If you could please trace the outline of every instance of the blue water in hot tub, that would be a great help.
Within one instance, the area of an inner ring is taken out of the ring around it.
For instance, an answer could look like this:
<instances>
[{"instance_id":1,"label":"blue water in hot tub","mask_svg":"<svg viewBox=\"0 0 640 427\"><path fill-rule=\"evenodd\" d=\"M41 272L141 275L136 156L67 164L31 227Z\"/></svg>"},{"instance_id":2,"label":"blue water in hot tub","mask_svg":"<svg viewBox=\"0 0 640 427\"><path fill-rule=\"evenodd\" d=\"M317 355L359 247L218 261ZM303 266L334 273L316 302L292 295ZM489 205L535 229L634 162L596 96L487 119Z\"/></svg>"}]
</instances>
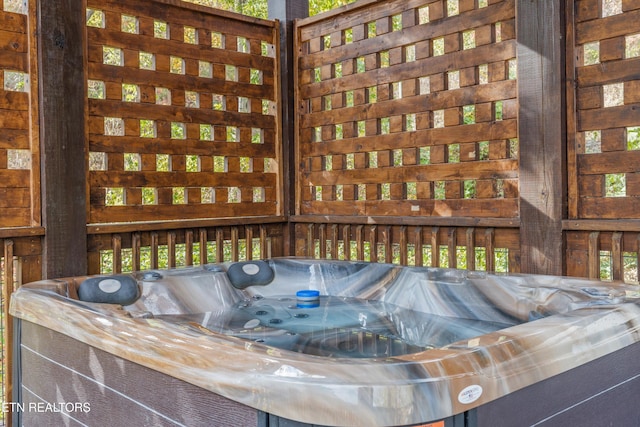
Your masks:
<instances>
[{"instance_id":1,"label":"blue water in hot tub","mask_svg":"<svg viewBox=\"0 0 640 427\"><path fill-rule=\"evenodd\" d=\"M380 301L334 296L321 296L315 304L300 304L294 296L271 297L265 298L257 296L222 311L180 315L163 315L155 317L204 333L216 332L285 350L326 357L367 358L399 356L445 346L460 341L469 339L511 326L512 324L448 317L414 311Z\"/></svg>"}]
</instances>

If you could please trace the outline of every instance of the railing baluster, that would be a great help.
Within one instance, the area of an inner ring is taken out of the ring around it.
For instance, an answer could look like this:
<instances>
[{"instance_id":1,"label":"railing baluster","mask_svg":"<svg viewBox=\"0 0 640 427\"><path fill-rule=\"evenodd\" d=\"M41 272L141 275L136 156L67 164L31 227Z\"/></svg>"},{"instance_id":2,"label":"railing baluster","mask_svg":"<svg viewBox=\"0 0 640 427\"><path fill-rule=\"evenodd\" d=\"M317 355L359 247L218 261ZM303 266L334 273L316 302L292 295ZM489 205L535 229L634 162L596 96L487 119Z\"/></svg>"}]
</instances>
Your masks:
<instances>
[{"instance_id":1,"label":"railing baluster","mask_svg":"<svg viewBox=\"0 0 640 427\"><path fill-rule=\"evenodd\" d=\"M400 251L400 265L408 265L408 258L407 227L403 225L400 229L399 243Z\"/></svg>"},{"instance_id":2,"label":"railing baluster","mask_svg":"<svg viewBox=\"0 0 640 427\"><path fill-rule=\"evenodd\" d=\"M372 225L369 231L370 253L370 262L379 262L378 255L378 248L377 225Z\"/></svg>"},{"instance_id":3,"label":"railing baluster","mask_svg":"<svg viewBox=\"0 0 640 427\"><path fill-rule=\"evenodd\" d=\"M219 263L225 261L224 258L224 232L222 228L216 228L215 232L216 246L216 262Z\"/></svg>"},{"instance_id":4,"label":"railing baluster","mask_svg":"<svg viewBox=\"0 0 640 427\"><path fill-rule=\"evenodd\" d=\"M432 227L431 232L431 267L440 267L440 256L439 241L439 237L440 227Z\"/></svg>"},{"instance_id":5,"label":"railing baluster","mask_svg":"<svg viewBox=\"0 0 640 427\"><path fill-rule=\"evenodd\" d=\"M204 228L200 228L199 233L200 258L200 265L204 265L208 263L208 241L207 230Z\"/></svg>"},{"instance_id":6,"label":"railing baluster","mask_svg":"<svg viewBox=\"0 0 640 427\"><path fill-rule=\"evenodd\" d=\"M157 232L152 232L151 235L151 269L156 269L160 266L158 264L159 262L159 237Z\"/></svg>"},{"instance_id":7,"label":"railing baluster","mask_svg":"<svg viewBox=\"0 0 640 427\"><path fill-rule=\"evenodd\" d=\"M131 239L132 251L132 267L133 271L137 271L141 270L141 238L140 233L134 232Z\"/></svg>"},{"instance_id":8,"label":"railing baluster","mask_svg":"<svg viewBox=\"0 0 640 427\"><path fill-rule=\"evenodd\" d=\"M168 262L169 268L176 268L176 233L172 231L167 233Z\"/></svg>"},{"instance_id":9,"label":"railing baluster","mask_svg":"<svg viewBox=\"0 0 640 427\"><path fill-rule=\"evenodd\" d=\"M343 228L343 233L344 255L344 259L347 260L351 260L351 226L347 224Z\"/></svg>"},{"instance_id":10,"label":"railing baluster","mask_svg":"<svg viewBox=\"0 0 640 427\"><path fill-rule=\"evenodd\" d=\"M475 230L472 226L466 229L466 243L467 269L471 271L476 270L475 263Z\"/></svg>"},{"instance_id":11,"label":"railing baluster","mask_svg":"<svg viewBox=\"0 0 640 427\"><path fill-rule=\"evenodd\" d=\"M331 236L329 237L331 242L331 259L338 259L338 250L339 234L339 230L337 224L331 224Z\"/></svg>"},{"instance_id":12,"label":"railing baluster","mask_svg":"<svg viewBox=\"0 0 640 427\"><path fill-rule=\"evenodd\" d=\"M327 257L327 237L326 224L320 224L318 227L319 252L319 258L322 259L326 259Z\"/></svg>"},{"instance_id":13,"label":"railing baluster","mask_svg":"<svg viewBox=\"0 0 640 427\"><path fill-rule=\"evenodd\" d=\"M234 226L232 227L231 228L231 260L235 262L239 261L239 232L238 227Z\"/></svg>"},{"instance_id":14,"label":"railing baluster","mask_svg":"<svg viewBox=\"0 0 640 427\"><path fill-rule=\"evenodd\" d=\"M392 234L392 230L391 226L387 225L383 231L383 241L385 249L385 263L393 263L393 257Z\"/></svg>"},{"instance_id":15,"label":"railing baluster","mask_svg":"<svg viewBox=\"0 0 640 427\"><path fill-rule=\"evenodd\" d=\"M194 244L193 246L194 241L193 230L185 230L185 266L193 266L193 256Z\"/></svg>"},{"instance_id":16,"label":"railing baluster","mask_svg":"<svg viewBox=\"0 0 640 427\"><path fill-rule=\"evenodd\" d=\"M457 254L457 244L456 240L457 234L457 229L452 227L448 231L448 264L450 268L456 268L458 267L457 263L458 259Z\"/></svg>"},{"instance_id":17,"label":"railing baluster","mask_svg":"<svg viewBox=\"0 0 640 427\"><path fill-rule=\"evenodd\" d=\"M112 271L117 274L122 272L122 256L121 237L120 233L112 235L112 241L113 261Z\"/></svg>"},{"instance_id":18,"label":"railing baluster","mask_svg":"<svg viewBox=\"0 0 640 427\"><path fill-rule=\"evenodd\" d=\"M588 270L589 278L596 279L600 278L600 261L599 238L600 232L595 231L589 234L588 243Z\"/></svg>"},{"instance_id":19,"label":"railing baluster","mask_svg":"<svg viewBox=\"0 0 640 427\"><path fill-rule=\"evenodd\" d=\"M306 256L310 258L315 258L314 229L314 224L309 223L308 225L307 223L307 231L306 252Z\"/></svg>"},{"instance_id":20,"label":"railing baluster","mask_svg":"<svg viewBox=\"0 0 640 427\"><path fill-rule=\"evenodd\" d=\"M7 400L12 396L13 380L13 356L13 318L9 314L9 307L10 295L14 289L13 246L13 240L8 239L3 241L3 246L4 268L3 275L4 285L2 288L2 298L3 330L4 334L2 362L3 368L3 389L5 400Z\"/></svg>"},{"instance_id":21,"label":"railing baluster","mask_svg":"<svg viewBox=\"0 0 640 427\"><path fill-rule=\"evenodd\" d=\"M245 259L250 260L254 259L253 258L253 227L248 225L244 227L245 232L246 250Z\"/></svg>"},{"instance_id":22,"label":"railing baluster","mask_svg":"<svg viewBox=\"0 0 640 427\"><path fill-rule=\"evenodd\" d=\"M262 225L261 224L259 229L260 235L260 255L261 259L265 259L269 257L268 248L268 242L267 231L266 226Z\"/></svg>"},{"instance_id":23,"label":"railing baluster","mask_svg":"<svg viewBox=\"0 0 640 427\"><path fill-rule=\"evenodd\" d=\"M612 275L613 280L621 280L624 278L623 263L623 252L622 248L623 242L623 233L619 232L614 232L612 236Z\"/></svg>"},{"instance_id":24,"label":"railing baluster","mask_svg":"<svg viewBox=\"0 0 640 427\"><path fill-rule=\"evenodd\" d=\"M486 268L487 271L491 272L495 271L495 231L492 227L485 230L485 246L486 250L485 254Z\"/></svg>"},{"instance_id":25,"label":"railing baluster","mask_svg":"<svg viewBox=\"0 0 640 427\"><path fill-rule=\"evenodd\" d=\"M422 227L418 226L414 228L414 234L415 256L415 266L423 266L424 261L423 252L423 246Z\"/></svg>"},{"instance_id":26,"label":"railing baluster","mask_svg":"<svg viewBox=\"0 0 640 427\"><path fill-rule=\"evenodd\" d=\"M356 228L355 232L356 244L356 252L357 260L361 261L364 260L364 243L363 232L364 226L359 224Z\"/></svg>"}]
</instances>

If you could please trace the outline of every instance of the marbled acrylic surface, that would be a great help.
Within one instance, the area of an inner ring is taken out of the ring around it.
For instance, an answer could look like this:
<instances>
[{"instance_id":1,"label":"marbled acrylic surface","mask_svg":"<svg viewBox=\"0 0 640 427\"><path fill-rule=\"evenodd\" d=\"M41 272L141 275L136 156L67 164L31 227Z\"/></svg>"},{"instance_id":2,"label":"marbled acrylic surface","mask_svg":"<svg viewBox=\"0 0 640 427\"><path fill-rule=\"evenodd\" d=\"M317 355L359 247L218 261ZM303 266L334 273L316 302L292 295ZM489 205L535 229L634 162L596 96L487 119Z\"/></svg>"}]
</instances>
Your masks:
<instances>
[{"instance_id":1,"label":"marbled acrylic surface","mask_svg":"<svg viewBox=\"0 0 640 427\"><path fill-rule=\"evenodd\" d=\"M227 273L232 263L162 271L134 273L141 295L135 303L125 306L78 301L77 288L84 278L46 280L22 286L11 298L11 315L51 329L108 352L188 382L254 408L292 420L328 426L390 426L433 421L460 413L603 356L640 340L640 290L637 286L563 277L524 275L499 275L476 272L355 262L276 259L267 261L275 274L268 284L240 288L233 286ZM329 311L318 311L348 339L334 343L345 351L332 354L330 338L306 340L290 348L268 344L297 336L279 325L238 316L237 308L247 311L283 317L302 312L293 303L297 291L310 289L339 302L359 302L346 305L347 314L357 316L355 324L338 324L339 316ZM386 334L363 356L363 337L377 336L373 325L384 324ZM386 352L380 348L395 339L405 351ZM265 300L282 302L283 308L264 304ZM382 323L371 322L373 314L381 316ZM347 357L351 350L360 357Z\"/></svg>"}]
</instances>

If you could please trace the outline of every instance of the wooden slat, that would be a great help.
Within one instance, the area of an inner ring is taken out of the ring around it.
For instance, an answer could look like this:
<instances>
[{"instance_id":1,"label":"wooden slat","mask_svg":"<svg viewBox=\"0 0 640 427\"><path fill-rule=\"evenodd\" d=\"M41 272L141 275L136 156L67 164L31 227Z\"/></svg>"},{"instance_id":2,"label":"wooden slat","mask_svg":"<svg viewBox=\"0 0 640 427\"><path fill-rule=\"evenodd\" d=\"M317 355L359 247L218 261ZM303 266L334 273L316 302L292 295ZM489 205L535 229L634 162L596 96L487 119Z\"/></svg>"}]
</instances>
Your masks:
<instances>
[{"instance_id":1,"label":"wooden slat","mask_svg":"<svg viewBox=\"0 0 640 427\"><path fill-rule=\"evenodd\" d=\"M185 265L189 266L193 266L194 248L193 244L194 242L194 236L192 230L185 230ZM203 253L201 249L201 257Z\"/></svg>"},{"instance_id":2,"label":"wooden slat","mask_svg":"<svg viewBox=\"0 0 640 427\"><path fill-rule=\"evenodd\" d=\"M319 224L318 227L319 252L319 256L322 260L327 258L327 229L326 224Z\"/></svg>"},{"instance_id":3,"label":"wooden slat","mask_svg":"<svg viewBox=\"0 0 640 427\"><path fill-rule=\"evenodd\" d=\"M310 257L314 257L314 224L309 223L303 228L307 229L305 231L306 237L304 241L304 251L302 252L302 256Z\"/></svg>"},{"instance_id":4,"label":"wooden slat","mask_svg":"<svg viewBox=\"0 0 640 427\"><path fill-rule=\"evenodd\" d=\"M622 246L623 248L623 233L617 232L612 234L612 248L611 252L612 260L612 276L613 280L624 280L624 256Z\"/></svg>"},{"instance_id":5,"label":"wooden slat","mask_svg":"<svg viewBox=\"0 0 640 427\"><path fill-rule=\"evenodd\" d=\"M216 253L216 262L220 263L224 261L224 232L221 228L217 228L215 231Z\"/></svg>"},{"instance_id":6,"label":"wooden slat","mask_svg":"<svg viewBox=\"0 0 640 427\"><path fill-rule=\"evenodd\" d=\"M432 227L431 230L431 267L440 267L440 246L439 239L440 227Z\"/></svg>"},{"instance_id":7,"label":"wooden slat","mask_svg":"<svg viewBox=\"0 0 640 427\"><path fill-rule=\"evenodd\" d=\"M456 229L451 227L448 231L447 241L448 253L448 264L450 268L458 268L458 263L457 250Z\"/></svg>"},{"instance_id":8,"label":"wooden slat","mask_svg":"<svg viewBox=\"0 0 640 427\"><path fill-rule=\"evenodd\" d=\"M245 257L248 261L249 260L253 259L253 243L254 245L253 238L254 238L253 233L253 227L251 226L245 226L244 229L244 233L245 237L246 247L245 251L246 251Z\"/></svg>"},{"instance_id":9,"label":"wooden slat","mask_svg":"<svg viewBox=\"0 0 640 427\"><path fill-rule=\"evenodd\" d=\"M419 226L414 228L413 238L415 249L415 266L424 266L423 247L423 240L422 231L423 233L422 227Z\"/></svg>"},{"instance_id":10,"label":"wooden slat","mask_svg":"<svg viewBox=\"0 0 640 427\"><path fill-rule=\"evenodd\" d=\"M176 259L176 233L172 231L167 233L167 262L169 268L174 268L177 266Z\"/></svg>"},{"instance_id":11,"label":"wooden slat","mask_svg":"<svg viewBox=\"0 0 640 427\"><path fill-rule=\"evenodd\" d=\"M491 228L485 229L485 235L486 261L486 267L487 271L491 272L495 271L495 229Z\"/></svg>"},{"instance_id":12,"label":"wooden slat","mask_svg":"<svg viewBox=\"0 0 640 427\"><path fill-rule=\"evenodd\" d=\"M465 233L466 241L466 249L467 263L466 268L471 271L475 270L475 247L476 249L475 240L475 228L468 228Z\"/></svg>"},{"instance_id":13,"label":"wooden slat","mask_svg":"<svg viewBox=\"0 0 640 427\"><path fill-rule=\"evenodd\" d=\"M599 238L600 232L593 232L589 234L588 243L588 270L589 278L596 279L600 279L600 257Z\"/></svg>"},{"instance_id":14,"label":"wooden slat","mask_svg":"<svg viewBox=\"0 0 640 427\"><path fill-rule=\"evenodd\" d=\"M157 269L159 266L158 261L159 263L159 236L157 232L152 232L150 238L151 236L151 243L150 247L151 253L151 269Z\"/></svg>"},{"instance_id":15,"label":"wooden slat","mask_svg":"<svg viewBox=\"0 0 640 427\"><path fill-rule=\"evenodd\" d=\"M199 228L198 233L199 243L201 256L200 257L200 265L204 265L208 263L208 234L206 228Z\"/></svg>"},{"instance_id":16,"label":"wooden slat","mask_svg":"<svg viewBox=\"0 0 640 427\"><path fill-rule=\"evenodd\" d=\"M13 388L13 320L9 313L9 303L11 294L14 290L14 275L13 260L14 256L13 249L13 242L10 238L3 241L3 257L4 261L3 278L4 285L2 287L2 320L3 334L2 351L3 355L2 359L3 379L2 377L3 397L12 396Z\"/></svg>"},{"instance_id":17,"label":"wooden slat","mask_svg":"<svg viewBox=\"0 0 640 427\"><path fill-rule=\"evenodd\" d=\"M399 237L400 257L399 261L401 265L408 266L408 240L407 235L408 231L406 226L401 226L399 232Z\"/></svg>"},{"instance_id":18,"label":"wooden slat","mask_svg":"<svg viewBox=\"0 0 640 427\"><path fill-rule=\"evenodd\" d=\"M337 224L331 224L330 228L329 239L331 243L330 251L331 259L338 259L338 252L339 246L338 248L339 236L339 229Z\"/></svg>"},{"instance_id":19,"label":"wooden slat","mask_svg":"<svg viewBox=\"0 0 640 427\"><path fill-rule=\"evenodd\" d=\"M579 139L577 131L577 113L574 107L576 100L576 91L574 85L567 84L565 89L567 106L567 181L567 209L569 218L578 218L578 199L579 197L578 188L577 154L578 150L577 144ZM580 12L575 10L573 2L570 1L566 3L565 11L566 21L570 25L565 26L566 39L565 50L570 51L575 48L575 26L570 24L579 18ZM568 55L565 57L567 81L576 81L576 60L575 55Z\"/></svg>"},{"instance_id":20,"label":"wooden slat","mask_svg":"<svg viewBox=\"0 0 640 427\"><path fill-rule=\"evenodd\" d=\"M342 230L344 249L344 259L349 260L351 260L351 226L348 224L343 226Z\"/></svg>"},{"instance_id":21,"label":"wooden slat","mask_svg":"<svg viewBox=\"0 0 640 427\"><path fill-rule=\"evenodd\" d=\"M369 228L368 239L370 243L370 252L371 262L380 262L378 255L378 239L377 226L374 225Z\"/></svg>"},{"instance_id":22,"label":"wooden slat","mask_svg":"<svg viewBox=\"0 0 640 427\"><path fill-rule=\"evenodd\" d=\"M231 227L231 260L235 262L239 261L239 231L238 227L234 226L235 227Z\"/></svg>"},{"instance_id":23,"label":"wooden slat","mask_svg":"<svg viewBox=\"0 0 640 427\"><path fill-rule=\"evenodd\" d=\"M362 261L365 259L364 238L364 226L360 224L355 226L355 234L356 250L356 254L357 260Z\"/></svg>"},{"instance_id":24,"label":"wooden slat","mask_svg":"<svg viewBox=\"0 0 640 427\"><path fill-rule=\"evenodd\" d=\"M113 271L117 274L122 272L122 252L121 237L118 233L112 236L113 264Z\"/></svg>"},{"instance_id":25,"label":"wooden slat","mask_svg":"<svg viewBox=\"0 0 640 427\"><path fill-rule=\"evenodd\" d=\"M131 242L132 250L132 267L135 272L141 270L141 238L140 233L132 233L132 244Z\"/></svg>"}]
</instances>

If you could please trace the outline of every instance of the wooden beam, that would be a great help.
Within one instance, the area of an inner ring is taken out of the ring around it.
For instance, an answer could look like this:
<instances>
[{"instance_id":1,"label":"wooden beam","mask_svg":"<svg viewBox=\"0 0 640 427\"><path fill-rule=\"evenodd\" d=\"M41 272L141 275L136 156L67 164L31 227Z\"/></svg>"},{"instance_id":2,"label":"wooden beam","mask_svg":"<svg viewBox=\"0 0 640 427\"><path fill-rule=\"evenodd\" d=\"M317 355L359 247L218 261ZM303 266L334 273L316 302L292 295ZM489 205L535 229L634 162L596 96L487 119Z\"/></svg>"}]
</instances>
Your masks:
<instances>
[{"instance_id":1,"label":"wooden beam","mask_svg":"<svg viewBox=\"0 0 640 427\"><path fill-rule=\"evenodd\" d=\"M564 44L564 2L560 0L537 1L517 0L517 38L519 118L520 177L521 259L521 272L560 275L565 271L565 260L563 248L562 221L565 209L566 180L565 175L565 152L566 140L565 127L566 115L563 77L565 73Z\"/></svg>"},{"instance_id":2,"label":"wooden beam","mask_svg":"<svg viewBox=\"0 0 640 427\"><path fill-rule=\"evenodd\" d=\"M280 43L279 54L280 66L279 70L280 82L280 110L282 150L282 169L283 203L282 212L287 217L294 213L296 196L295 175L296 171L295 150L294 146L296 107L294 99L295 85L295 74L294 51L295 47L293 25L295 19L309 17L309 0L268 0L268 13L270 19L276 19L280 21ZM285 231L285 238L284 247L285 255L293 255L295 251L295 225L291 223Z\"/></svg>"},{"instance_id":3,"label":"wooden beam","mask_svg":"<svg viewBox=\"0 0 640 427\"><path fill-rule=\"evenodd\" d=\"M40 114L42 214L43 225L46 229L43 251L43 278L83 275L87 273L86 205L85 110L85 15L84 2L68 0L56 1L38 0L38 58L40 89Z\"/></svg>"}]
</instances>

